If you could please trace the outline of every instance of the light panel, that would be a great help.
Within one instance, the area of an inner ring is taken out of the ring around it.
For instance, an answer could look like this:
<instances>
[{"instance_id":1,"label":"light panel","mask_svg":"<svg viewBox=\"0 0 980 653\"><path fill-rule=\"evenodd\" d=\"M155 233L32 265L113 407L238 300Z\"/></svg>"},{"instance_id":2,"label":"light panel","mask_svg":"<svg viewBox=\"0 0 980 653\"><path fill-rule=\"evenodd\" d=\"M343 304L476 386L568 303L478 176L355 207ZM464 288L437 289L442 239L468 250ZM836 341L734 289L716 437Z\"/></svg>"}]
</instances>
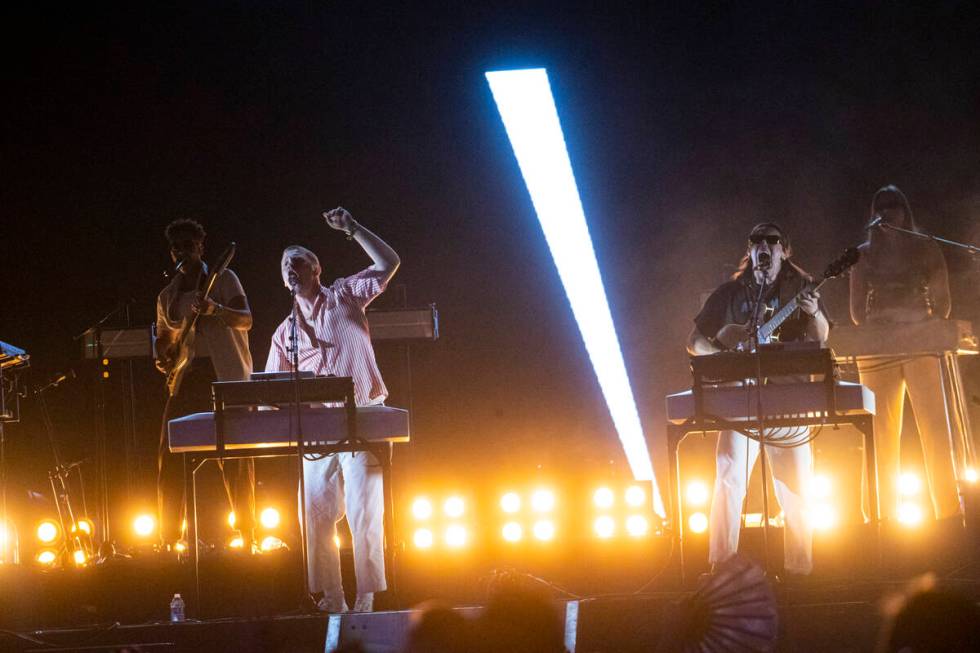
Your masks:
<instances>
[{"instance_id":1,"label":"light panel","mask_svg":"<svg viewBox=\"0 0 980 653\"><path fill-rule=\"evenodd\" d=\"M487 72L486 76L548 244L610 413L635 479L655 482L653 468L609 308L546 71L535 69ZM666 513L654 482L654 509L663 517Z\"/></svg>"}]
</instances>

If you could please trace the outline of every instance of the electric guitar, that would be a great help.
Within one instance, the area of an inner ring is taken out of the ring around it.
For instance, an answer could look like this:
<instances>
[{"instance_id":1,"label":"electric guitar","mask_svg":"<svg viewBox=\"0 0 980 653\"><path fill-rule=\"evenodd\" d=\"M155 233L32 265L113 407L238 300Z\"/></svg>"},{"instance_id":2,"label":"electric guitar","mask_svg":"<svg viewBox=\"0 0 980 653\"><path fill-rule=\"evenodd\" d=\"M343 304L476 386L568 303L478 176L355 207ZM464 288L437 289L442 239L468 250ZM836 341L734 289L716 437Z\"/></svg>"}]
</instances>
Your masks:
<instances>
[{"instance_id":1,"label":"electric guitar","mask_svg":"<svg viewBox=\"0 0 980 653\"><path fill-rule=\"evenodd\" d=\"M783 323L799 306L798 302L804 293L817 291L827 280L839 276L858 261L860 254L857 248L851 247L845 250L842 255L827 266L819 282L810 282L791 300L784 306L773 314L766 322L757 328L756 332L758 344L763 344L776 341L775 332ZM715 338L718 343L727 350L742 351L750 351L752 346L752 335L749 330L749 322L743 324L727 324L718 333Z\"/></svg>"},{"instance_id":2,"label":"electric guitar","mask_svg":"<svg viewBox=\"0 0 980 653\"><path fill-rule=\"evenodd\" d=\"M193 356L196 325L201 313L195 313L191 317L184 317L179 336L171 348L175 353L173 363L167 374L166 384L170 398L176 396ZM227 268L235 253L236 245L233 241L222 254L217 263L211 271L203 292L203 299L208 299L215 285L217 279Z\"/></svg>"}]
</instances>

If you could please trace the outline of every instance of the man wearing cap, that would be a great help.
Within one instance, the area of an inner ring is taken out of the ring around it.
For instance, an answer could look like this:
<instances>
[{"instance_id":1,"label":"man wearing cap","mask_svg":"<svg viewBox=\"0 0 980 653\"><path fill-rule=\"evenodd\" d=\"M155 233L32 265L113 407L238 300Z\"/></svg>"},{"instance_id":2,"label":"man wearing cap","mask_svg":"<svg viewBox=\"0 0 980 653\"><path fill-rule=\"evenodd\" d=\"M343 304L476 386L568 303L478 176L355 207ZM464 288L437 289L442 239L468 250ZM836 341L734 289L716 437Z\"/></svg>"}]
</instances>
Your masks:
<instances>
[{"instance_id":1,"label":"man wearing cap","mask_svg":"<svg viewBox=\"0 0 980 653\"><path fill-rule=\"evenodd\" d=\"M747 251L732 279L718 287L708 298L697 317L688 341L688 352L693 356L707 355L727 350L751 350L750 323L764 324L767 312L777 311L804 290L812 277L789 260L792 253L789 239L776 223L762 223L753 228L749 235ZM800 446L765 447L771 464L775 492L785 517L785 569L788 574L805 575L812 571L812 529L807 522L804 492L811 476L812 460L807 428L767 429L766 438L795 443ZM710 516L709 561L714 565L723 563L737 553L741 521L740 517L748 479L759 453L759 442L733 431L722 431L719 436L716 461L716 477ZM799 308L783 324L779 332L781 341L802 341L825 342L831 325L816 291L806 291L798 299Z\"/></svg>"}]
</instances>

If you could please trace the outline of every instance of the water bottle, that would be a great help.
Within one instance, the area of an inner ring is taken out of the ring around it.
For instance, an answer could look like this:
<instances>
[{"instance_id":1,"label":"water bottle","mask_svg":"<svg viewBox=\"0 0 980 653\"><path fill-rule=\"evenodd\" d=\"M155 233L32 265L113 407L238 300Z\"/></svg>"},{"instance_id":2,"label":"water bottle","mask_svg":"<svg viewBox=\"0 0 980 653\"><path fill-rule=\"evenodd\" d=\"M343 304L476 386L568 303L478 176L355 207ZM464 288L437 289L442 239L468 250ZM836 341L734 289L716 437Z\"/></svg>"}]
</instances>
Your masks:
<instances>
[{"instance_id":1,"label":"water bottle","mask_svg":"<svg viewBox=\"0 0 980 653\"><path fill-rule=\"evenodd\" d=\"M180 594L179 593L175 593L170 603L170 622L175 623L185 621L185 603Z\"/></svg>"}]
</instances>

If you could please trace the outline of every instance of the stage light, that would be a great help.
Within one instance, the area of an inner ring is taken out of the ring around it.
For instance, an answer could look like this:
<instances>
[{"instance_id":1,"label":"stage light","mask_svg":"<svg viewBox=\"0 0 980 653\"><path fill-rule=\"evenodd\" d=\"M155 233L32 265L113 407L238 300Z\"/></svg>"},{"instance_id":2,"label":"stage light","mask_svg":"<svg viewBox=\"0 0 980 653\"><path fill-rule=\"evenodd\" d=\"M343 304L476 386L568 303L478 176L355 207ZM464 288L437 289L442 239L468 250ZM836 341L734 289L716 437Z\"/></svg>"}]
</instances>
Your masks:
<instances>
[{"instance_id":1,"label":"stage light","mask_svg":"<svg viewBox=\"0 0 980 653\"><path fill-rule=\"evenodd\" d=\"M811 527L815 530L824 531L832 529L837 523L837 513L831 505L827 504L817 504L812 506L809 512L809 518Z\"/></svg>"},{"instance_id":2,"label":"stage light","mask_svg":"<svg viewBox=\"0 0 980 653\"><path fill-rule=\"evenodd\" d=\"M563 285L613 422L635 479L642 481L655 481L655 475L610 311L546 71L535 69L487 72L486 77ZM654 482L654 509L662 518L667 514Z\"/></svg>"},{"instance_id":3,"label":"stage light","mask_svg":"<svg viewBox=\"0 0 980 653\"><path fill-rule=\"evenodd\" d=\"M40 551L36 554L35 559L39 564L47 566L54 564L57 560L58 556L57 552L50 549L45 549Z\"/></svg>"},{"instance_id":4,"label":"stage light","mask_svg":"<svg viewBox=\"0 0 980 653\"><path fill-rule=\"evenodd\" d=\"M549 541L553 539L555 534L555 526L553 522L549 520L538 520L533 526L532 531L535 538L541 541Z\"/></svg>"},{"instance_id":5,"label":"stage light","mask_svg":"<svg viewBox=\"0 0 980 653\"><path fill-rule=\"evenodd\" d=\"M80 532L86 535L92 535L94 528L92 521L86 518L82 518L72 525L71 530L72 533Z\"/></svg>"},{"instance_id":6,"label":"stage light","mask_svg":"<svg viewBox=\"0 0 980 653\"><path fill-rule=\"evenodd\" d=\"M825 499L831 496L832 492L832 481L830 477L822 474L816 474L811 477L809 488L809 492L810 498L817 499Z\"/></svg>"},{"instance_id":7,"label":"stage light","mask_svg":"<svg viewBox=\"0 0 980 653\"><path fill-rule=\"evenodd\" d=\"M228 546L233 549L244 549L244 541L243 537L239 536L234 536L229 542Z\"/></svg>"},{"instance_id":8,"label":"stage light","mask_svg":"<svg viewBox=\"0 0 980 653\"><path fill-rule=\"evenodd\" d=\"M412 504L412 515L418 520L424 520L430 518L433 513L433 507L431 501L424 497L417 497Z\"/></svg>"},{"instance_id":9,"label":"stage light","mask_svg":"<svg viewBox=\"0 0 980 653\"><path fill-rule=\"evenodd\" d=\"M644 489L638 486L634 485L627 488L625 494L625 500L628 505L634 507L640 507L644 505L646 501L646 495Z\"/></svg>"},{"instance_id":10,"label":"stage light","mask_svg":"<svg viewBox=\"0 0 980 653\"><path fill-rule=\"evenodd\" d=\"M607 509L612 507L615 500L615 496L612 490L607 487L600 487L593 493L593 499L595 506L601 509Z\"/></svg>"},{"instance_id":11,"label":"stage light","mask_svg":"<svg viewBox=\"0 0 980 653\"><path fill-rule=\"evenodd\" d=\"M7 546L9 540L11 539L7 524L0 522L0 548Z\"/></svg>"},{"instance_id":12,"label":"stage light","mask_svg":"<svg viewBox=\"0 0 980 653\"><path fill-rule=\"evenodd\" d=\"M235 528L235 526L237 519L236 515L234 511L230 511L227 516L227 522L230 528Z\"/></svg>"},{"instance_id":13,"label":"stage light","mask_svg":"<svg viewBox=\"0 0 980 653\"><path fill-rule=\"evenodd\" d=\"M687 503L694 506L701 506L706 505L710 497L708 486L703 481L693 481L688 484L686 492Z\"/></svg>"},{"instance_id":14,"label":"stage light","mask_svg":"<svg viewBox=\"0 0 980 653\"><path fill-rule=\"evenodd\" d=\"M137 516L133 523L133 529L137 536L142 537L148 537L153 533L156 527L156 521L154 517L148 514L144 514Z\"/></svg>"},{"instance_id":15,"label":"stage light","mask_svg":"<svg viewBox=\"0 0 980 653\"><path fill-rule=\"evenodd\" d=\"M73 559L76 566L84 566L87 561L87 557L85 551L80 549L76 549L73 554Z\"/></svg>"},{"instance_id":16,"label":"stage light","mask_svg":"<svg viewBox=\"0 0 980 653\"><path fill-rule=\"evenodd\" d=\"M708 527L708 517L702 512L696 512L689 517L689 529L694 533L702 533L706 531Z\"/></svg>"},{"instance_id":17,"label":"stage light","mask_svg":"<svg viewBox=\"0 0 980 653\"><path fill-rule=\"evenodd\" d=\"M49 544L53 542L58 538L59 530L57 523L51 520L45 520L40 522L37 528L36 534L39 541L45 544Z\"/></svg>"},{"instance_id":18,"label":"stage light","mask_svg":"<svg viewBox=\"0 0 980 653\"><path fill-rule=\"evenodd\" d=\"M281 539L275 536L269 535L264 538L261 542L260 547L263 552L268 552L284 548L285 544Z\"/></svg>"},{"instance_id":19,"label":"stage light","mask_svg":"<svg viewBox=\"0 0 980 653\"><path fill-rule=\"evenodd\" d=\"M279 526L281 519L279 511L271 506L263 510L260 514L260 522L263 527L269 529L273 529Z\"/></svg>"},{"instance_id":20,"label":"stage light","mask_svg":"<svg viewBox=\"0 0 980 653\"><path fill-rule=\"evenodd\" d=\"M599 517L594 521L593 526L596 535L601 539L607 539L613 537L615 530L615 520L610 516L604 515Z\"/></svg>"},{"instance_id":21,"label":"stage light","mask_svg":"<svg viewBox=\"0 0 980 653\"><path fill-rule=\"evenodd\" d=\"M465 528L462 525L456 524L448 526L445 532L445 541L448 547L459 548L464 546L467 542L467 533Z\"/></svg>"},{"instance_id":22,"label":"stage light","mask_svg":"<svg viewBox=\"0 0 980 653\"><path fill-rule=\"evenodd\" d=\"M897 513L897 520L904 525L911 527L918 526L923 520L923 513L922 509L919 505L912 503L906 502L899 505Z\"/></svg>"},{"instance_id":23,"label":"stage light","mask_svg":"<svg viewBox=\"0 0 980 653\"><path fill-rule=\"evenodd\" d=\"M174 550L178 553L183 553L187 551L187 543L181 540L174 543Z\"/></svg>"},{"instance_id":24,"label":"stage light","mask_svg":"<svg viewBox=\"0 0 980 653\"><path fill-rule=\"evenodd\" d=\"M339 536L338 535L334 535L333 540L336 548L340 549L341 547L341 541Z\"/></svg>"},{"instance_id":25,"label":"stage light","mask_svg":"<svg viewBox=\"0 0 980 653\"><path fill-rule=\"evenodd\" d=\"M967 468L964 473L964 477L967 482L972 483L976 483L980 477L976 469L972 468Z\"/></svg>"},{"instance_id":26,"label":"stage light","mask_svg":"<svg viewBox=\"0 0 980 653\"><path fill-rule=\"evenodd\" d=\"M518 493L514 492L508 492L501 497L500 506L504 513L513 514L519 511L521 506L521 499Z\"/></svg>"},{"instance_id":27,"label":"stage light","mask_svg":"<svg viewBox=\"0 0 980 653\"><path fill-rule=\"evenodd\" d=\"M913 496L920 493L922 485L920 478L916 475L912 473L907 472L901 474L898 479L897 484L899 494L906 496Z\"/></svg>"},{"instance_id":28,"label":"stage light","mask_svg":"<svg viewBox=\"0 0 980 653\"><path fill-rule=\"evenodd\" d=\"M516 522L507 522L502 529L502 536L505 541L512 542L517 542L521 540L523 536L523 530L520 524Z\"/></svg>"},{"instance_id":29,"label":"stage light","mask_svg":"<svg viewBox=\"0 0 980 653\"><path fill-rule=\"evenodd\" d=\"M549 489L539 489L534 492L531 497L531 503L532 509L538 512L548 512L554 509L556 501L555 493Z\"/></svg>"},{"instance_id":30,"label":"stage light","mask_svg":"<svg viewBox=\"0 0 980 653\"><path fill-rule=\"evenodd\" d=\"M434 542L433 534L431 530L425 528L416 530L413 537L413 541L416 547L422 549L427 549L432 547Z\"/></svg>"},{"instance_id":31,"label":"stage light","mask_svg":"<svg viewBox=\"0 0 980 653\"><path fill-rule=\"evenodd\" d=\"M451 518L458 518L462 516L465 510L465 506L463 498L459 496L452 496L447 498L443 505L443 508L445 515Z\"/></svg>"},{"instance_id":32,"label":"stage light","mask_svg":"<svg viewBox=\"0 0 980 653\"><path fill-rule=\"evenodd\" d=\"M626 522L626 529L629 534L634 537L641 537L647 534L649 530L649 522L643 515L631 515Z\"/></svg>"}]
</instances>

